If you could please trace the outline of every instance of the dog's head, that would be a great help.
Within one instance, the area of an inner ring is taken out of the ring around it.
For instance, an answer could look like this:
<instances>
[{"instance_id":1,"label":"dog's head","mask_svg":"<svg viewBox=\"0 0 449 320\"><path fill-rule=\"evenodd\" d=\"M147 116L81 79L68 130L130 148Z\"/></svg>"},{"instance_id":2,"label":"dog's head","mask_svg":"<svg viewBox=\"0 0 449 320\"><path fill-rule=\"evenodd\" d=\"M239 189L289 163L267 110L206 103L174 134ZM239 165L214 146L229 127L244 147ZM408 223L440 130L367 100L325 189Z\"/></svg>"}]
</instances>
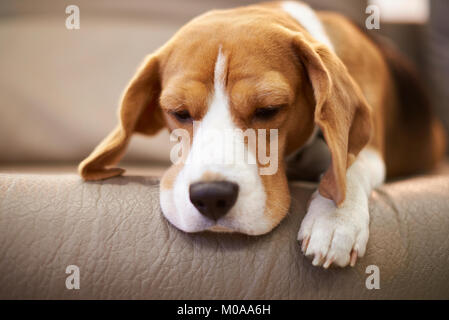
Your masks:
<instances>
[{"instance_id":1,"label":"dog's head","mask_svg":"<svg viewBox=\"0 0 449 320\"><path fill-rule=\"evenodd\" d=\"M108 167L118 162L125 150L130 138L135 132L151 135L166 127L173 132L185 132L189 142L183 160L176 163L163 175L160 187L160 197L162 210L167 219L178 228L188 232L205 230L220 231L235 231L253 235L267 233L280 222L289 209L290 199L283 160L285 156L304 145L317 126L322 130L332 156L332 163L320 182L320 193L339 204L345 199L345 182L346 170L362 147L367 143L370 133L370 110L357 86L349 75L344 65L329 48L315 41L285 12L267 7L248 7L232 10L214 11L198 17L182 28L172 39L156 52L147 57L125 91L121 103L118 126L79 166L80 173L85 180L103 179L121 174L123 169ZM270 161L266 161L267 155L263 149L270 150ZM249 141L255 137L258 142L250 146Z\"/></svg>"}]
</instances>

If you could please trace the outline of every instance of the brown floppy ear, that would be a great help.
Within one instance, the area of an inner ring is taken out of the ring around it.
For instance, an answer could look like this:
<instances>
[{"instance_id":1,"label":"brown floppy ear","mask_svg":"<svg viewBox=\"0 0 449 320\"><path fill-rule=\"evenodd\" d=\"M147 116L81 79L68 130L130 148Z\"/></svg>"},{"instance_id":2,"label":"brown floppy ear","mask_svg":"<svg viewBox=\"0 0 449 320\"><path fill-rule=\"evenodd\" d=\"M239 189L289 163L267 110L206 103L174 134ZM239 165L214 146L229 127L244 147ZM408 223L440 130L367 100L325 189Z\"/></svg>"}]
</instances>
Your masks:
<instances>
[{"instance_id":1,"label":"brown floppy ear","mask_svg":"<svg viewBox=\"0 0 449 320\"><path fill-rule=\"evenodd\" d=\"M137 132L149 135L157 133L165 124L158 102L160 90L159 64L156 55L149 55L145 60L129 84L123 94L119 111L119 123L115 129L97 146L89 156L80 163L78 170L83 179L88 180L98 180L108 178L122 174L125 170L118 168L107 168L117 163L123 155L133 133Z\"/></svg>"},{"instance_id":2,"label":"brown floppy ear","mask_svg":"<svg viewBox=\"0 0 449 320\"><path fill-rule=\"evenodd\" d=\"M322 131L331 154L331 164L321 180L319 188L320 195L334 200L337 205L341 205L345 199L346 193L346 170L353 162L360 151L370 140L372 129L372 121L371 110L359 87L351 77L342 61L327 47L321 44L308 42L300 35L296 35L294 39L294 46L297 54L301 57L313 88L316 103L314 116L315 122Z\"/></svg>"}]
</instances>

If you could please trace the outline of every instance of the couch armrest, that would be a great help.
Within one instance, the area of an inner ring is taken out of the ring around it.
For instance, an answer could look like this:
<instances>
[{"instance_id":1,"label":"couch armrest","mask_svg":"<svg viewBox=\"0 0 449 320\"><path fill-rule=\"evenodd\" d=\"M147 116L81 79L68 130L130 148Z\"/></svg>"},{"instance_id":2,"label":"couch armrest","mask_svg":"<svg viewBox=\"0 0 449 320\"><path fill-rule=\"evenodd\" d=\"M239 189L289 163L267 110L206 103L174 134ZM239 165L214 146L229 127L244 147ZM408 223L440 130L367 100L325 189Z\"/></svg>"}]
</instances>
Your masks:
<instances>
[{"instance_id":1,"label":"couch armrest","mask_svg":"<svg viewBox=\"0 0 449 320\"><path fill-rule=\"evenodd\" d=\"M312 266L310 261L302 255L296 236L314 185L291 183L293 203L289 215L274 231L266 235L254 237L245 235L204 233L188 234L173 228L160 213L158 180L154 178L129 176L98 182L84 183L78 176L71 174L47 175L19 174L0 174L0 299L28 298L77 299L105 298L156 299L224 299L383 298L449 298L449 176L425 176L388 184L376 190L370 200L371 216L370 237L366 256L353 268L333 268L326 270ZM64 284L67 276L65 272L67 265L77 265L80 269L80 290L68 290ZM377 265L380 271L380 290L368 290L364 284L368 276L365 272L368 265Z\"/></svg>"}]
</instances>

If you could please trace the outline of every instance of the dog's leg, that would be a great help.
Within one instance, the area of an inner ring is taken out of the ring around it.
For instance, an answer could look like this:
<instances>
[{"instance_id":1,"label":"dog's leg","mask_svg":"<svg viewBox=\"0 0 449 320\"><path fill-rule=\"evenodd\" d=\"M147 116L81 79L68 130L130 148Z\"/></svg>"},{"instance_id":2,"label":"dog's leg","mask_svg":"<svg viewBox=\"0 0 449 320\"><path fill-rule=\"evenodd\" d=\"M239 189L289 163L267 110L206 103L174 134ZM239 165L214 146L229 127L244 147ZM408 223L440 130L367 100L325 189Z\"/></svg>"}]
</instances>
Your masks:
<instances>
[{"instance_id":1,"label":"dog's leg","mask_svg":"<svg viewBox=\"0 0 449 320\"><path fill-rule=\"evenodd\" d=\"M297 239L302 241L302 251L308 256L313 256L313 265L317 266L322 265L326 269L333 263L342 267L349 265L354 266L357 258L364 255L369 234L369 221L368 200L373 188L383 183L385 176L385 164L379 153L372 149L366 148L359 153L357 158L347 171L346 199L339 208L333 201L323 197L316 191L313 195L306 215L302 222Z\"/></svg>"}]
</instances>

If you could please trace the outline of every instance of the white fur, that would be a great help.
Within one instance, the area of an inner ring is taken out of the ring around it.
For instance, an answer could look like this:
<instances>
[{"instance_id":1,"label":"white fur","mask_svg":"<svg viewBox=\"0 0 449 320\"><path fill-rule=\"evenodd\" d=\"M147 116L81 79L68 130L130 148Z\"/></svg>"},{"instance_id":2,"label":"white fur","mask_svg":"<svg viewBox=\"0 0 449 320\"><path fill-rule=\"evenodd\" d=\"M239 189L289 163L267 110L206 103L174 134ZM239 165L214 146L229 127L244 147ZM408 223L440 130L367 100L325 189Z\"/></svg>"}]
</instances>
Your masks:
<instances>
[{"instance_id":1,"label":"white fur","mask_svg":"<svg viewBox=\"0 0 449 320\"><path fill-rule=\"evenodd\" d=\"M175 180L173 190L161 190L161 204L164 214L170 222L180 229L190 233L204 230L237 231L253 235L266 233L273 227L265 214L265 206L266 196L262 182L258 172L258 168L254 153L250 151L248 153L249 161L245 161L244 157L240 154L244 149L244 140L237 137L233 140L223 139L222 134L217 135L209 134L213 131L223 132L238 129L232 121L228 99L225 89L226 65L226 58L220 48L214 69L214 92L206 114L195 131L191 148L185 164ZM226 215L215 222L200 214L190 201L189 194L189 188L190 184L201 181L206 172L218 175L229 181L239 184L239 193L236 203ZM231 164L222 160L226 154L234 154L234 160Z\"/></svg>"},{"instance_id":2,"label":"white fur","mask_svg":"<svg viewBox=\"0 0 449 320\"><path fill-rule=\"evenodd\" d=\"M347 171L346 199L338 209L333 201L323 197L316 191L313 196L307 213L301 225L298 236L298 240L303 240L303 249L307 256L314 256L313 265L322 265L327 268L332 262L342 267L349 264L353 249L360 257L364 256L369 234L369 219L368 200L372 190L383 182L385 177L385 165L380 155L375 150L365 148L359 154L356 160Z\"/></svg>"},{"instance_id":3,"label":"white fur","mask_svg":"<svg viewBox=\"0 0 449 320\"><path fill-rule=\"evenodd\" d=\"M334 48L329 38L326 33L324 28L321 22L315 13L314 10L304 3L292 1L286 1L281 4L282 8L301 24L315 40L329 47L333 52Z\"/></svg>"}]
</instances>

